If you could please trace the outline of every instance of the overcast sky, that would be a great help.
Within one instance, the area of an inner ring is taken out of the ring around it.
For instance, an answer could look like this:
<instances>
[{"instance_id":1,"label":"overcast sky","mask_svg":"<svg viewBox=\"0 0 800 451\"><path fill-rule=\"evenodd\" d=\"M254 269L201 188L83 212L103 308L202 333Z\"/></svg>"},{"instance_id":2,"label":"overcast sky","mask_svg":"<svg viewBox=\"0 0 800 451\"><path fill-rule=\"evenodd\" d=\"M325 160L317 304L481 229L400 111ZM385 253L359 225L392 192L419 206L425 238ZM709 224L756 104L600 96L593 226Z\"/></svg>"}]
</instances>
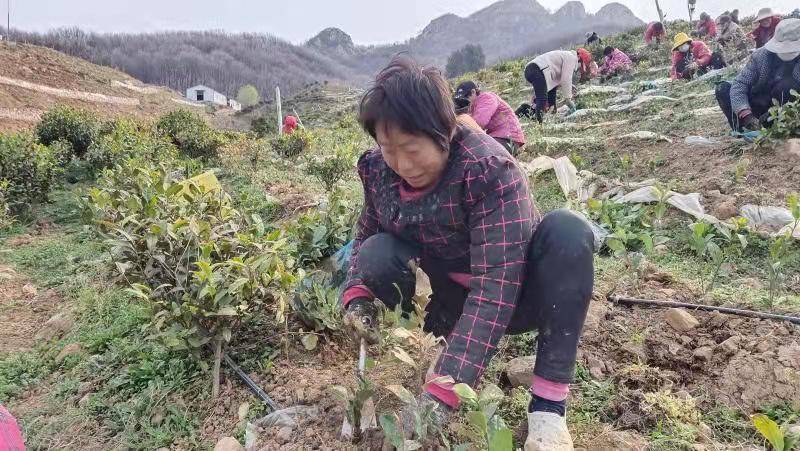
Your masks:
<instances>
[{"instance_id":1,"label":"overcast sky","mask_svg":"<svg viewBox=\"0 0 800 451\"><path fill-rule=\"evenodd\" d=\"M403 41L419 32L430 20L449 12L464 16L491 4L493 0L228 0L0 0L0 15L5 16L6 1L11 1L12 27L41 31L64 26L78 26L84 29L105 32L145 32L161 30L187 30L222 29L233 32L264 32L276 35L296 43L304 41L326 27L334 26L342 29L351 35L356 43L365 44ZM781 12L787 12L797 6L796 0L775 0L770 4L744 0L697 0L698 10L718 14L727 9L740 8L742 15L754 14L760 6L771 6ZM646 22L657 17L653 0L619 0ZM686 0L660 0L668 18L686 17ZM584 0L587 10L594 13L609 0ZM564 4L566 0L538 0L542 5L553 10Z\"/></svg>"}]
</instances>

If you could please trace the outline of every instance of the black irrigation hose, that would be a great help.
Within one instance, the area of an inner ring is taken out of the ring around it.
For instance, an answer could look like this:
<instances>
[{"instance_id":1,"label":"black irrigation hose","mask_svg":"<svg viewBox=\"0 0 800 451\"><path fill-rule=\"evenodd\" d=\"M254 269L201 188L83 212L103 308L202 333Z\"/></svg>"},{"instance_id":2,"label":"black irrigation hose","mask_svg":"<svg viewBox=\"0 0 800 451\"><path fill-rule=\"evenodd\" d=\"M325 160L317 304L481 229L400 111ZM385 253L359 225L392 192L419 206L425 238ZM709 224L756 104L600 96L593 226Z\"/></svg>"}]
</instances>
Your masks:
<instances>
[{"instance_id":1,"label":"black irrigation hose","mask_svg":"<svg viewBox=\"0 0 800 451\"><path fill-rule=\"evenodd\" d=\"M228 366L231 367L250 389L255 394L274 411L279 410L279 406L243 371L226 353L224 359Z\"/></svg>"},{"instance_id":2,"label":"black irrigation hose","mask_svg":"<svg viewBox=\"0 0 800 451\"><path fill-rule=\"evenodd\" d=\"M616 303L630 305L639 305L672 308L682 308L707 311L717 311L723 313L754 318L788 321L792 323L800 325L800 317L791 316L760 312L749 310L715 306L701 305L674 301L656 300L649 300L612 295L608 297L609 300Z\"/></svg>"}]
</instances>

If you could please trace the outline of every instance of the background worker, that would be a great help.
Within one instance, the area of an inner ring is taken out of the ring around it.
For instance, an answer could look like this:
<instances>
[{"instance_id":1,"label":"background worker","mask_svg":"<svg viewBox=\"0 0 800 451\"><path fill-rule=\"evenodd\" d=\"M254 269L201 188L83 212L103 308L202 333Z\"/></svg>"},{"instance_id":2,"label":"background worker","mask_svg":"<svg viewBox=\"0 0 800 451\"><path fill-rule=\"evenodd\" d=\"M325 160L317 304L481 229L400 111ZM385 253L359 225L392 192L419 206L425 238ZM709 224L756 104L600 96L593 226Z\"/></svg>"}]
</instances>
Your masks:
<instances>
[{"instance_id":1,"label":"background worker","mask_svg":"<svg viewBox=\"0 0 800 451\"><path fill-rule=\"evenodd\" d=\"M501 98L497 94L490 92L482 92L474 81L465 81L458 85L454 99L462 105L464 101L469 103L468 113L481 128L490 136L499 142L512 155L516 155L519 148L524 147L525 139L520 122L511 107Z\"/></svg>"},{"instance_id":2,"label":"background worker","mask_svg":"<svg viewBox=\"0 0 800 451\"><path fill-rule=\"evenodd\" d=\"M698 40L692 40L686 33L679 33L674 37L672 64L670 75L671 79L685 79L690 80L696 75L701 75L712 69L720 69L726 65L722 56L719 52L712 53L708 46L702 41Z\"/></svg>"},{"instance_id":3,"label":"background worker","mask_svg":"<svg viewBox=\"0 0 800 451\"><path fill-rule=\"evenodd\" d=\"M744 69L740 72L732 83L726 82L720 83L716 89L716 98L733 131L758 130L763 126L770 127L769 110L773 105L773 100L782 105L791 100L791 90L800 91L800 19L786 19L779 24L774 37L762 48L755 51Z\"/></svg>"},{"instance_id":4,"label":"background worker","mask_svg":"<svg viewBox=\"0 0 800 451\"><path fill-rule=\"evenodd\" d=\"M573 76L579 65L579 59L577 51L556 50L542 54L527 64L524 71L525 79L533 85L534 96L533 103L536 109L535 114L538 121L542 124L544 112L551 108L555 111L557 99L557 90L560 86L566 104L570 112L574 112L576 108L573 98Z\"/></svg>"}]
</instances>

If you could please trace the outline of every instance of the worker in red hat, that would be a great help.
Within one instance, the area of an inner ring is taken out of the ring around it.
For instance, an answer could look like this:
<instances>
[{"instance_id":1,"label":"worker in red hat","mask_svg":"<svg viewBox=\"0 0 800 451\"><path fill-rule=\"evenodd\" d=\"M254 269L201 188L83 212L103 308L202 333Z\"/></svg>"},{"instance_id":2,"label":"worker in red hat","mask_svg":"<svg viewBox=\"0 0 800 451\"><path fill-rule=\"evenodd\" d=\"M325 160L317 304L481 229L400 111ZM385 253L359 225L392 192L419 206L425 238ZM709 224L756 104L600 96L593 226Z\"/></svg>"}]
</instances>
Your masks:
<instances>
[{"instance_id":1,"label":"worker in red hat","mask_svg":"<svg viewBox=\"0 0 800 451\"><path fill-rule=\"evenodd\" d=\"M283 125L282 134L292 134L297 127L298 123L297 118L292 115L287 115L283 121Z\"/></svg>"}]
</instances>

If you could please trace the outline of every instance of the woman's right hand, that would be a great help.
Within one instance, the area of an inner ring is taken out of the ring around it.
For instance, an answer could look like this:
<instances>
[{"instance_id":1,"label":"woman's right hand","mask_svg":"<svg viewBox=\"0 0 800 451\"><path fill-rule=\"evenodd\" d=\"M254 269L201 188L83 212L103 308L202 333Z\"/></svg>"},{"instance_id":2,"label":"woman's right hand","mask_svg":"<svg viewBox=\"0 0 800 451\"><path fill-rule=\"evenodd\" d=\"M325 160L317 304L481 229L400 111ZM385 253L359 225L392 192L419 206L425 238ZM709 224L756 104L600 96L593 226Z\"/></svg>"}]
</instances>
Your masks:
<instances>
[{"instance_id":1,"label":"woman's right hand","mask_svg":"<svg viewBox=\"0 0 800 451\"><path fill-rule=\"evenodd\" d=\"M352 300L348 303L343 320L344 330L357 344L362 338L366 340L368 344L377 344L379 341L379 316L380 310L376 302L363 296Z\"/></svg>"}]
</instances>

